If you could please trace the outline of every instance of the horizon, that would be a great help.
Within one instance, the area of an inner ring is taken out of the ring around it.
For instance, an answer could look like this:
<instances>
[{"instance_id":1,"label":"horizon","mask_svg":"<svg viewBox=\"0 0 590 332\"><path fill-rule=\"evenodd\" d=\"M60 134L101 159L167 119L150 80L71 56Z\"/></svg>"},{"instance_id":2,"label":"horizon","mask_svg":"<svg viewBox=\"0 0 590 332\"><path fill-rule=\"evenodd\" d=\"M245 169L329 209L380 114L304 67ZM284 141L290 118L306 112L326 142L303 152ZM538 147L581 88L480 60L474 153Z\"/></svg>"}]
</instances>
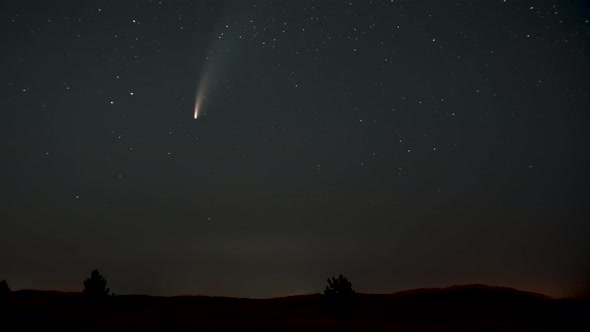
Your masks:
<instances>
[{"instance_id":1,"label":"horizon","mask_svg":"<svg viewBox=\"0 0 590 332\"><path fill-rule=\"evenodd\" d=\"M263 298L321 290L325 278L343 273L358 290L370 293L473 283L504 286L561 298L576 294L590 283L590 209L586 200L590 179L586 142L590 141L590 3L579 1L396 1L382 0L214 1L66 0L58 2L6 0L0 14L0 33L5 46L0 58L0 147L3 157L0 167L0 277L16 289L79 289L90 271L98 268L118 294L194 294Z\"/></svg>"},{"instance_id":2,"label":"horizon","mask_svg":"<svg viewBox=\"0 0 590 332\"><path fill-rule=\"evenodd\" d=\"M510 287L493 285L479 284L462 284L460 285L454 285L443 287L424 287L397 291L393 292L375 293L360 292L352 287L355 293L361 295L401 295L438 292L448 292L460 289L479 290L483 289L493 291L508 291L533 296L540 296L551 300L576 298L576 296L566 297L554 297L546 294L528 291ZM228 296L201 294L182 294L164 295L142 294L131 293L129 294L120 294L111 290L111 296L136 296L159 297L164 297L168 298L175 297L202 297L221 298L244 299L260 300L271 299L280 299L294 297L324 295L323 291L286 295L282 295L271 297L248 297ZM11 292L32 292L51 293L74 294L84 295L83 290L69 290L47 289L11 289Z\"/></svg>"}]
</instances>

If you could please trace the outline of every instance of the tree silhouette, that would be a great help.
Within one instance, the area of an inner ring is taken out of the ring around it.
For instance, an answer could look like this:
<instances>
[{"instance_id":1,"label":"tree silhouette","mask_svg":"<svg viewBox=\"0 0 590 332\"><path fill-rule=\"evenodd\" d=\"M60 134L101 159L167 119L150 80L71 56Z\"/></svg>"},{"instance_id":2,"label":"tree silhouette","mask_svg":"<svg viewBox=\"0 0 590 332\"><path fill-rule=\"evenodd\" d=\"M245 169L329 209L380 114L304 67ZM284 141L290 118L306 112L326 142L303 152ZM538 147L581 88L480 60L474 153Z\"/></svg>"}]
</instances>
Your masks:
<instances>
[{"instance_id":1,"label":"tree silhouette","mask_svg":"<svg viewBox=\"0 0 590 332\"><path fill-rule=\"evenodd\" d=\"M85 295L91 298L100 298L108 296L110 289L106 288L107 282L105 278L100 274L98 270L93 270L91 273L91 277L84 281L84 286L85 288L83 292Z\"/></svg>"},{"instance_id":2,"label":"tree silhouette","mask_svg":"<svg viewBox=\"0 0 590 332\"><path fill-rule=\"evenodd\" d=\"M355 292L352 288L352 284L347 278L340 274L338 278L332 277L332 279L328 278L327 280L328 284L324 290L324 294L327 298L340 299L344 299L354 297Z\"/></svg>"},{"instance_id":3,"label":"tree silhouette","mask_svg":"<svg viewBox=\"0 0 590 332\"><path fill-rule=\"evenodd\" d=\"M3 300L8 299L9 296L11 291L6 281L4 280L0 282L0 300Z\"/></svg>"},{"instance_id":4,"label":"tree silhouette","mask_svg":"<svg viewBox=\"0 0 590 332\"><path fill-rule=\"evenodd\" d=\"M335 314L340 316L348 314L357 301L357 294L352 288L352 284L347 278L340 274L338 278L332 277L327 279L328 285L325 289L324 292L326 303L330 309L334 311Z\"/></svg>"},{"instance_id":5,"label":"tree silhouette","mask_svg":"<svg viewBox=\"0 0 590 332\"><path fill-rule=\"evenodd\" d=\"M10 299L11 291L8 286L7 282L4 280L0 282L0 330L5 331L3 330L12 331L12 325L13 321L12 318L11 297Z\"/></svg>"}]
</instances>

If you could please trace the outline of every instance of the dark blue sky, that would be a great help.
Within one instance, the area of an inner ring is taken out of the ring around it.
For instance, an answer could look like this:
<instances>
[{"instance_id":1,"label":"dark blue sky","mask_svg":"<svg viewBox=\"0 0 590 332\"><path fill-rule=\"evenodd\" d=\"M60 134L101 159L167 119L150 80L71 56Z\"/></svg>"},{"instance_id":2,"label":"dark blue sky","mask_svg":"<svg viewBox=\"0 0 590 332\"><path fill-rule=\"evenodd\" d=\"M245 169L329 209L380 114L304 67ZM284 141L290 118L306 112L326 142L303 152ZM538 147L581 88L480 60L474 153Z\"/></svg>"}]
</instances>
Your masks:
<instances>
[{"instance_id":1,"label":"dark blue sky","mask_svg":"<svg viewBox=\"0 0 590 332\"><path fill-rule=\"evenodd\" d=\"M404 289L478 283L507 286L559 296L571 294L590 274L588 205L589 163L586 150L590 84L590 10L585 1L241 1L1 1L0 21L3 50L0 56L1 162L0 276L14 288L79 290L91 269L98 268L116 293L193 294L268 297L320 291L327 276L344 273L359 292L390 292ZM192 119L197 89L207 90L199 119Z\"/></svg>"}]
</instances>

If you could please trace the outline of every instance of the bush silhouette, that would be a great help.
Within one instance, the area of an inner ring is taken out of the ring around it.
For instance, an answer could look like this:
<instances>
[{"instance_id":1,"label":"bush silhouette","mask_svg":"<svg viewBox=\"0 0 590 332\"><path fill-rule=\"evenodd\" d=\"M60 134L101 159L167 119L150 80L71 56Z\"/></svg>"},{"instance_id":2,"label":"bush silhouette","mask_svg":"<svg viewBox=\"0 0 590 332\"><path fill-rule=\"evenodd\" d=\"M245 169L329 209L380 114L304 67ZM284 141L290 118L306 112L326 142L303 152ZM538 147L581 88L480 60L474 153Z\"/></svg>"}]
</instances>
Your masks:
<instances>
[{"instance_id":1,"label":"bush silhouette","mask_svg":"<svg viewBox=\"0 0 590 332\"><path fill-rule=\"evenodd\" d=\"M100 298L108 296L110 289L106 288L107 282L105 278L100 274L98 270L93 270L91 273L91 277L84 281L84 289L83 293L90 298Z\"/></svg>"},{"instance_id":2,"label":"bush silhouette","mask_svg":"<svg viewBox=\"0 0 590 332\"><path fill-rule=\"evenodd\" d=\"M357 303L357 294L352 288L352 284L347 278L340 274L338 278L332 277L327 279L328 285L325 289L324 293L327 305L332 309L336 309L338 314L345 314Z\"/></svg>"}]
</instances>

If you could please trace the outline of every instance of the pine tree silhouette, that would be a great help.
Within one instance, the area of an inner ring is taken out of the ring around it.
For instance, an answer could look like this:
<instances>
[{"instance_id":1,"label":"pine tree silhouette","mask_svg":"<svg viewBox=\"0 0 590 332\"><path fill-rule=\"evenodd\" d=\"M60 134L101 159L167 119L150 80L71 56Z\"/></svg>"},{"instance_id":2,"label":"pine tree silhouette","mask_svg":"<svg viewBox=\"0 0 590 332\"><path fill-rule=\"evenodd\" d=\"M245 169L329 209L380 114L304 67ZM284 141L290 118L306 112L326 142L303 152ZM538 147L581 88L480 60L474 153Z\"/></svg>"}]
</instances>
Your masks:
<instances>
[{"instance_id":1,"label":"pine tree silhouette","mask_svg":"<svg viewBox=\"0 0 590 332\"><path fill-rule=\"evenodd\" d=\"M11 296L11 291L6 281L4 280L0 282L0 331L12 331L13 318L12 317Z\"/></svg>"},{"instance_id":2,"label":"pine tree silhouette","mask_svg":"<svg viewBox=\"0 0 590 332\"><path fill-rule=\"evenodd\" d=\"M100 274L98 270L93 270L91 273L91 277L84 281L84 286L85 288L83 292L85 295L91 298L100 298L108 296L110 289L106 288L107 282L105 278Z\"/></svg>"},{"instance_id":3,"label":"pine tree silhouette","mask_svg":"<svg viewBox=\"0 0 590 332\"><path fill-rule=\"evenodd\" d=\"M7 299L10 295L11 290L10 289L6 281L4 280L0 282L0 300L4 300Z\"/></svg>"},{"instance_id":4,"label":"pine tree silhouette","mask_svg":"<svg viewBox=\"0 0 590 332\"><path fill-rule=\"evenodd\" d=\"M357 294L353 289L350 281L342 275L337 278L333 277L327 279L328 285L324 290L325 302L329 310L331 310L334 315L341 318L345 318L349 315L352 308L357 302Z\"/></svg>"},{"instance_id":5,"label":"pine tree silhouette","mask_svg":"<svg viewBox=\"0 0 590 332\"><path fill-rule=\"evenodd\" d=\"M328 284L324 290L324 294L327 298L334 299L340 299L340 300L354 297L356 293L352 288L351 282L341 274L340 274L338 278L332 277L332 279L328 278L327 280Z\"/></svg>"}]
</instances>

